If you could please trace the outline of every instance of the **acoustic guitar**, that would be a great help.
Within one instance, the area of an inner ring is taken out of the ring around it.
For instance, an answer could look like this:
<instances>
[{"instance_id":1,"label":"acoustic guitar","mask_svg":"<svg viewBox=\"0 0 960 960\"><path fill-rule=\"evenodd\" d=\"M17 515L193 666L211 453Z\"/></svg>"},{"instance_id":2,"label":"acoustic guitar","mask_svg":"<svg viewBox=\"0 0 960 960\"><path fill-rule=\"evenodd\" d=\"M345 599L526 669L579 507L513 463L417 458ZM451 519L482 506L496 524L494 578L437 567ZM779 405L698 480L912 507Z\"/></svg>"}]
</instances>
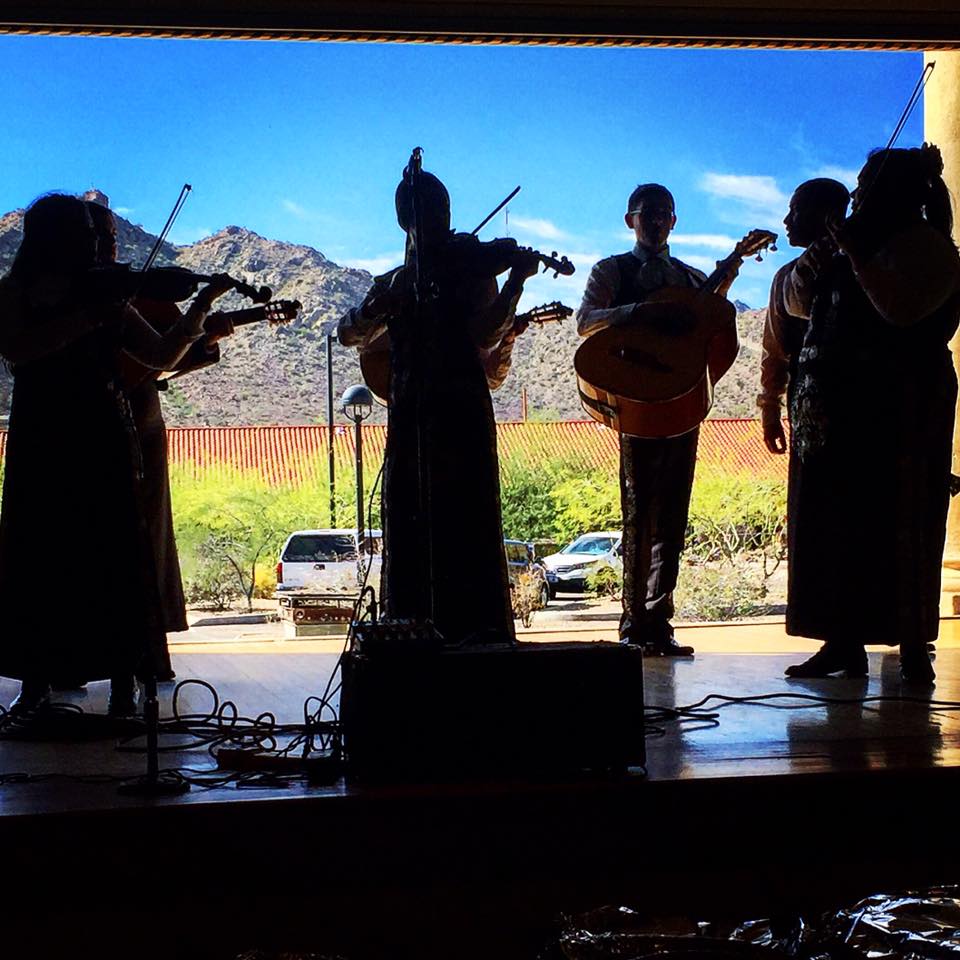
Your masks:
<instances>
[{"instance_id":1,"label":"acoustic guitar","mask_svg":"<svg viewBox=\"0 0 960 960\"><path fill-rule=\"evenodd\" d=\"M387 404L390 386L390 338L385 326L381 332L362 348L360 354L360 365L363 379L380 404ZM572 314L574 310L556 300L549 303L537 306L515 318L515 323L540 324L560 321Z\"/></svg>"},{"instance_id":2,"label":"acoustic guitar","mask_svg":"<svg viewBox=\"0 0 960 960\"><path fill-rule=\"evenodd\" d=\"M662 438L682 435L696 428L704 420L712 407L715 383L730 369L739 351L735 306L715 291L728 275L733 262L769 247L775 251L776 234L765 230L753 230L737 243L732 254L723 260L700 288L662 287L636 306L630 325L607 327L586 338L573 358L582 405L591 417L624 434L644 438Z\"/></svg>"},{"instance_id":3,"label":"acoustic guitar","mask_svg":"<svg viewBox=\"0 0 960 960\"><path fill-rule=\"evenodd\" d=\"M206 334L225 335L230 328L265 321L272 325L285 324L297 318L302 309L301 302L292 300L276 300L254 307L220 313L210 313L205 328ZM131 389L149 380L170 380L187 371L159 371L143 365L125 352L121 357L120 371L125 388ZM133 304L162 335L175 323L179 322L182 315L174 303L138 299Z\"/></svg>"}]
</instances>

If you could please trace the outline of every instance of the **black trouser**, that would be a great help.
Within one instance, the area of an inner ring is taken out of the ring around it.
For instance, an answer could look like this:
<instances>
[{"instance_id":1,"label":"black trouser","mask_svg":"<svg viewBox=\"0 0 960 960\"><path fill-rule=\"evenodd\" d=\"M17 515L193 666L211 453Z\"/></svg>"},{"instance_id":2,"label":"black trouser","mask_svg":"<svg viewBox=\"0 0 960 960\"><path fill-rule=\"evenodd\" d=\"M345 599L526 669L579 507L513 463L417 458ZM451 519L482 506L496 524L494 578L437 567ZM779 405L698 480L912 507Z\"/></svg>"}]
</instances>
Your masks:
<instances>
[{"instance_id":1,"label":"black trouser","mask_svg":"<svg viewBox=\"0 0 960 960\"><path fill-rule=\"evenodd\" d=\"M637 643L660 643L672 637L670 618L674 615L673 593L678 577L680 556L683 550L696 457L699 428L679 437L663 439L641 439L625 435L621 437L620 477L623 526L622 556L624 569L623 612L620 623L620 637Z\"/></svg>"}]
</instances>

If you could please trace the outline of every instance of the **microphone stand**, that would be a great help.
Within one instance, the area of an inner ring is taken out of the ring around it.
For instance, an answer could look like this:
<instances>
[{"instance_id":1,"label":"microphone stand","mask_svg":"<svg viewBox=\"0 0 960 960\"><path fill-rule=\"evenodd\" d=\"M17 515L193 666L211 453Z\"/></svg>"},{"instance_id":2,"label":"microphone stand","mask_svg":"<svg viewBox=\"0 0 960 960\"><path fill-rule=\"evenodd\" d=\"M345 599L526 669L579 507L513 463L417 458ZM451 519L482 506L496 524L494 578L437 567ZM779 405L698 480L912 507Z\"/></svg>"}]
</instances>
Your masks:
<instances>
[{"instance_id":1,"label":"microphone stand","mask_svg":"<svg viewBox=\"0 0 960 960\"><path fill-rule=\"evenodd\" d=\"M182 780L161 780L159 768L159 706L156 667L149 654L143 658L147 665L144 680L144 721L146 741L146 774L134 781L120 785L117 789L118 794L128 796L154 797L182 795L190 790L190 784ZM154 596L155 601L152 617L154 630L163 631L164 627L158 614L160 601L158 592L152 544L145 517L140 513L138 526L143 556L140 563L141 577L146 597ZM176 202L141 271L145 275L146 271L154 261L162 245L192 188L189 183L184 185ZM143 481L142 468L138 480Z\"/></svg>"},{"instance_id":2,"label":"microphone stand","mask_svg":"<svg viewBox=\"0 0 960 960\"><path fill-rule=\"evenodd\" d=\"M413 366L413 385L415 392L417 482L418 486L418 512L424 535L424 548L421 554L421 593L417 607L431 622L435 623L434 555L434 533L431 488L432 471L427 446L433 438L425 428L425 391L427 383L427 355L434 345L433 317L427 307L429 301L435 299L436 293L427 279L428 273L425 267L422 198L421 194L422 148L415 147L402 177L410 187L415 250L413 295L414 313L411 334Z\"/></svg>"}]
</instances>

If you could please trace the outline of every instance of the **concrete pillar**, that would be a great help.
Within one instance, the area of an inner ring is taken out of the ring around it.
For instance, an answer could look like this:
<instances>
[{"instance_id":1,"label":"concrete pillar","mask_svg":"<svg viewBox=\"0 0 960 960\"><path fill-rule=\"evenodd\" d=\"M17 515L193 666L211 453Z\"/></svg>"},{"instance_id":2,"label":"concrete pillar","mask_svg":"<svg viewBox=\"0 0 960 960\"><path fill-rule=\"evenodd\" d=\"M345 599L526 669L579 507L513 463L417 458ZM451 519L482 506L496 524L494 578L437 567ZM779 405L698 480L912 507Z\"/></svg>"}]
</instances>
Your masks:
<instances>
[{"instance_id":1,"label":"concrete pillar","mask_svg":"<svg viewBox=\"0 0 960 960\"><path fill-rule=\"evenodd\" d=\"M925 54L925 61L935 60L936 66L925 89L924 102L924 139L939 146L944 160L944 179L954 199L954 214L960 221L960 52L943 51ZM960 496L952 500L948 523L942 586L943 593L941 612L948 615L960 612ZM953 456L953 472L960 475L960 428L954 433ZM951 342L955 366L960 376L960 335ZM958 230L955 222L954 239L958 239ZM957 421L960 426L960 408Z\"/></svg>"}]
</instances>

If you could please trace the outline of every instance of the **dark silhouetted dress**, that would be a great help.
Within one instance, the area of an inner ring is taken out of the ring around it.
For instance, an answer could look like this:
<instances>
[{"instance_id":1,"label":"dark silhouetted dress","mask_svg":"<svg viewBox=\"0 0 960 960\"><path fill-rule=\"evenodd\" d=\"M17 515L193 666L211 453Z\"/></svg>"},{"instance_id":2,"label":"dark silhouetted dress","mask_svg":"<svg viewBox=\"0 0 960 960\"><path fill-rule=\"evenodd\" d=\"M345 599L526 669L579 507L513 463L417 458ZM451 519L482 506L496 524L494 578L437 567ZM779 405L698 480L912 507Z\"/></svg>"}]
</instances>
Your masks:
<instances>
[{"instance_id":1,"label":"dark silhouetted dress","mask_svg":"<svg viewBox=\"0 0 960 960\"><path fill-rule=\"evenodd\" d=\"M948 343L957 328L960 311L960 260L952 243L923 221L897 234L878 249L875 241L847 242L847 256L838 256L814 285L803 271L804 257L799 258L788 306L792 313L811 317L799 358L791 413L793 454L801 464L790 487L788 633L843 644L878 643L920 648L937 637L941 565L947 514L957 382Z\"/></svg>"},{"instance_id":2,"label":"dark silhouetted dress","mask_svg":"<svg viewBox=\"0 0 960 960\"><path fill-rule=\"evenodd\" d=\"M420 316L411 307L400 316L369 317L366 310L390 284L396 272L377 278L364 303L342 319L338 333L342 343L359 344L379 334L386 322L391 342L391 386L383 487L384 560L382 582L384 611L388 617L421 620L431 617L447 643L511 643L515 637L503 540L495 421L490 392L506 375L512 343L502 343L512 325L519 290L498 290L494 277L473 274L461 248L454 244L455 256L440 262L434 276L438 296ZM433 584L427 583L425 572L432 564Z\"/></svg>"},{"instance_id":3,"label":"dark silhouetted dress","mask_svg":"<svg viewBox=\"0 0 960 960\"><path fill-rule=\"evenodd\" d=\"M119 384L116 334L102 328L92 330L61 349L16 366L6 454L0 527L0 675L21 679L98 680L151 671L163 663L163 623L157 595L153 555L140 502L141 455L128 400ZM0 323L8 311L30 311L14 283L0 281Z\"/></svg>"}]
</instances>

